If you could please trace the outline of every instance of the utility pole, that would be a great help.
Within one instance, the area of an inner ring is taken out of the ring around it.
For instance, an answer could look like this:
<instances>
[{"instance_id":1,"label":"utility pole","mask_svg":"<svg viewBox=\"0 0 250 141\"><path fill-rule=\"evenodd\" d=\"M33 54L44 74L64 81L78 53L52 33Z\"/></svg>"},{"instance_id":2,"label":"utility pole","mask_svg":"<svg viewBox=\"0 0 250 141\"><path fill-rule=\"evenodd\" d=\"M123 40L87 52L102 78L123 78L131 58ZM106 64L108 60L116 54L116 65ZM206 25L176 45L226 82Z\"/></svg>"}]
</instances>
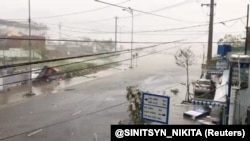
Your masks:
<instances>
[{"instance_id":1,"label":"utility pole","mask_svg":"<svg viewBox=\"0 0 250 141\"><path fill-rule=\"evenodd\" d=\"M61 47L61 26L62 26L60 22L59 24L59 44Z\"/></svg>"},{"instance_id":2,"label":"utility pole","mask_svg":"<svg viewBox=\"0 0 250 141\"><path fill-rule=\"evenodd\" d=\"M100 1L101 0L96 0L94 1L109 5L117 7L122 8L122 10L129 12L131 15L132 20L131 21L131 47L130 51L131 49L131 54L130 67L128 67L132 69L133 67L133 26L134 22L133 24L134 17L133 12L134 10L133 9L129 7L125 7L118 5L106 2Z\"/></svg>"},{"instance_id":3,"label":"utility pole","mask_svg":"<svg viewBox=\"0 0 250 141\"><path fill-rule=\"evenodd\" d=\"M212 56L212 50L213 34L213 23L214 13L214 9L215 3L214 5L214 0L211 0L210 3L211 4L201 4L201 6L205 6L203 5L210 7L210 11L209 26L209 32L208 41L207 56L207 66L210 64Z\"/></svg>"},{"instance_id":4,"label":"utility pole","mask_svg":"<svg viewBox=\"0 0 250 141\"><path fill-rule=\"evenodd\" d=\"M129 7L122 10L125 11L126 11L130 13L131 15L131 49L130 50L131 54L130 67L128 68L133 68L133 28L134 20L133 9Z\"/></svg>"},{"instance_id":5,"label":"utility pole","mask_svg":"<svg viewBox=\"0 0 250 141\"><path fill-rule=\"evenodd\" d=\"M29 27L29 63L30 61L29 70L29 82L28 80L29 86L29 92L26 94L30 96L34 95L34 94L32 90L32 67L31 63L32 59L31 55L32 55L31 39L31 17L30 4L30 0L28 0L28 10L29 8L28 12L29 18L28 17Z\"/></svg>"},{"instance_id":6,"label":"utility pole","mask_svg":"<svg viewBox=\"0 0 250 141\"><path fill-rule=\"evenodd\" d=\"M131 31L132 29L131 34L131 55L132 57L133 47L133 31L134 33L133 28L134 21L133 8L132 10L129 6L129 11L130 9L132 17L131 26ZM132 58L131 60L131 66L129 67L133 68Z\"/></svg>"},{"instance_id":7,"label":"utility pole","mask_svg":"<svg viewBox=\"0 0 250 141\"><path fill-rule=\"evenodd\" d=\"M246 32L245 45L245 56L247 54L248 44L248 31L249 33L248 28L249 14L249 5L248 3L247 10L247 20L246 24L247 22L246 27Z\"/></svg>"},{"instance_id":8,"label":"utility pole","mask_svg":"<svg viewBox=\"0 0 250 141\"><path fill-rule=\"evenodd\" d=\"M225 125L228 125L229 121L230 108L231 92L232 81L233 67L234 67L232 62L231 64L230 62L229 73L228 88L228 93L226 97L226 104L225 119Z\"/></svg>"},{"instance_id":9,"label":"utility pole","mask_svg":"<svg viewBox=\"0 0 250 141\"><path fill-rule=\"evenodd\" d=\"M117 51L117 21L118 17L115 17L115 51Z\"/></svg>"}]
</instances>

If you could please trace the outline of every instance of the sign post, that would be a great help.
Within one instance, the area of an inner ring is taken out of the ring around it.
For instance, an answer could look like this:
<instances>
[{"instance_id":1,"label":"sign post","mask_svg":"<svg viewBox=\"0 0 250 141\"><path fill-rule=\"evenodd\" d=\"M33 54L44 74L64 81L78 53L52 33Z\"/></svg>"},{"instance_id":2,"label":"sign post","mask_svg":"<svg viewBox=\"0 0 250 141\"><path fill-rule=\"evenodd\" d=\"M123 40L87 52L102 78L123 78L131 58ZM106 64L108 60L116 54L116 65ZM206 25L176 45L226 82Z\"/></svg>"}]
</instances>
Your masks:
<instances>
[{"instance_id":1,"label":"sign post","mask_svg":"<svg viewBox=\"0 0 250 141\"><path fill-rule=\"evenodd\" d=\"M142 109L141 116L143 120L144 120L161 123L166 124L168 124L169 114L169 109L170 97L168 96L157 95L155 94L143 93L142 98Z\"/></svg>"}]
</instances>

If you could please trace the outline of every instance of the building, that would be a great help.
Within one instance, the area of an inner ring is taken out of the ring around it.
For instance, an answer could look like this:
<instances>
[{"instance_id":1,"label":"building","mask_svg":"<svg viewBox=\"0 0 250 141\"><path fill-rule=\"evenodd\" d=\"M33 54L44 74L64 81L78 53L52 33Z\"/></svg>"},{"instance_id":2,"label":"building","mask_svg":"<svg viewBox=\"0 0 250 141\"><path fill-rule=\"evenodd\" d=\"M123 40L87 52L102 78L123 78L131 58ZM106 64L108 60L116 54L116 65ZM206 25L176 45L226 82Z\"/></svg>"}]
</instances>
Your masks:
<instances>
[{"instance_id":1,"label":"building","mask_svg":"<svg viewBox=\"0 0 250 141\"><path fill-rule=\"evenodd\" d=\"M2 53L2 62L6 62L3 60L4 56L15 53L17 53L16 57L19 58L20 54L24 54L25 50L27 51L26 52L31 49L32 55L33 58L37 59L41 58L36 55L37 54L41 54L39 55L43 57L42 58L46 56L46 40L45 36L48 29L45 25L39 24L32 22L30 27L31 31L31 36L29 36L29 24L24 22L18 22L14 21L2 20L0 18L0 37L4 39L0 39L0 49ZM29 46L29 37L31 40L31 46ZM11 51L6 51L8 50L13 50Z\"/></svg>"},{"instance_id":2,"label":"building","mask_svg":"<svg viewBox=\"0 0 250 141\"><path fill-rule=\"evenodd\" d=\"M30 25L26 22L20 22L5 20L0 19L0 39L1 37L0 44L0 62L2 66L23 62L28 62L30 59L35 60L39 60L43 59L46 54L46 40L45 36L48 29L46 26L32 22ZM16 86L20 83L12 83L15 82L26 82L26 81L29 77L28 73L24 73L22 74L18 74L1 78L0 80L0 84L2 84L2 87L0 87L0 91L5 91L8 87L15 86ZM19 72L25 70L28 68L19 67L1 68L3 69L0 69L0 74L1 76L16 73L17 70ZM29 37L32 39L30 43L32 44L29 47ZM29 35L29 31L31 31L31 38Z\"/></svg>"},{"instance_id":3,"label":"building","mask_svg":"<svg viewBox=\"0 0 250 141\"><path fill-rule=\"evenodd\" d=\"M239 54L233 54L230 59L231 67L230 71L232 72L231 75L231 81L229 90L229 94L230 92L232 93L228 96L230 101L229 100L230 105L229 110L229 123L227 124L246 124L250 125L250 112L250 96L249 75L250 57L249 55Z\"/></svg>"},{"instance_id":4,"label":"building","mask_svg":"<svg viewBox=\"0 0 250 141\"><path fill-rule=\"evenodd\" d=\"M232 50L227 52L219 58L218 56L213 58L214 62L212 66L208 69L207 68L205 72L211 76L215 76L217 82L217 86L215 94L213 100L207 99L195 99L195 98L191 100L192 104L197 105L205 106L211 108L209 115L199 121L203 124L214 124L233 125L237 124L250 125L250 92L249 79L250 55L245 55L243 50L239 48L236 49L232 48ZM218 119L214 121L220 121L218 122L214 122L210 119Z\"/></svg>"}]
</instances>

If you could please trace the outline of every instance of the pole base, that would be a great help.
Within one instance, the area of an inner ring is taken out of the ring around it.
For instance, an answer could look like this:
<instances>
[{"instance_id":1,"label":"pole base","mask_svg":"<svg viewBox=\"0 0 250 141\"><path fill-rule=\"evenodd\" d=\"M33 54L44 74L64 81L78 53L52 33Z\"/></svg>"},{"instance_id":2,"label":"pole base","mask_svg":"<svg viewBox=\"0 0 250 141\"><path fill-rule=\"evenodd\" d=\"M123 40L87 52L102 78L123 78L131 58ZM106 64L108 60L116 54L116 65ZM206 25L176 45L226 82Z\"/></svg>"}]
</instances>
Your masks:
<instances>
[{"instance_id":1,"label":"pole base","mask_svg":"<svg viewBox=\"0 0 250 141\"><path fill-rule=\"evenodd\" d=\"M33 96L37 94L34 93L27 93L23 96L30 96L28 97Z\"/></svg>"}]
</instances>

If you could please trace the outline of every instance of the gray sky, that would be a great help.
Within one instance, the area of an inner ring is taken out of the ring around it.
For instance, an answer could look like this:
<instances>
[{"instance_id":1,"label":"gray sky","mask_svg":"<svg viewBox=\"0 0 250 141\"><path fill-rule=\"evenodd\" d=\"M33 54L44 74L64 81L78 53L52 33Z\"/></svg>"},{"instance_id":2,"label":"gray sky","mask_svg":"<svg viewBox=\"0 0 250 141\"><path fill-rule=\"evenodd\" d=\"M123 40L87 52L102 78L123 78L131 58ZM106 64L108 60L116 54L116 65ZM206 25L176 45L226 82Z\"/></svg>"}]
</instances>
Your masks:
<instances>
[{"instance_id":1,"label":"gray sky","mask_svg":"<svg viewBox=\"0 0 250 141\"><path fill-rule=\"evenodd\" d=\"M119 40L126 41L130 41L131 23L131 14L117 7L111 6L91 0L31 0L31 17L32 21L42 23L48 25L50 29L49 34L51 38L59 38L59 22L62 26L62 37L72 39L79 39L79 37L89 37L93 39L114 39L115 23L115 17L118 17L118 31L125 32L127 33L117 35ZM189 39L185 41L196 42L206 42L208 38L208 26L204 26L196 28L192 28L180 30L160 32L158 31L169 29L204 24L208 23L209 17L209 8L205 6L202 7L201 4L207 3L211 0L129 0L105 0L106 2L116 4L121 2L120 6L129 7L133 9L153 13L164 17L150 15L134 11L134 41L143 42L162 42L183 39ZM247 6L250 0L215 0L216 3L214 21L217 22L241 17L246 16ZM27 22L28 16L28 0L1 0L0 19L6 19L17 20ZM242 19L223 24L218 24L214 26L214 40L215 42L226 34L242 34L243 38L245 34L246 17ZM139 31L155 31L157 32L143 33L136 33ZM167 17L174 18L174 20L166 18ZM216 43L213 51L216 51ZM68 16L56 16L59 15L66 15ZM200 44L196 45L195 46L203 46ZM104 32L112 32L110 33L102 33ZM208 43L204 43L205 47Z\"/></svg>"}]
</instances>

